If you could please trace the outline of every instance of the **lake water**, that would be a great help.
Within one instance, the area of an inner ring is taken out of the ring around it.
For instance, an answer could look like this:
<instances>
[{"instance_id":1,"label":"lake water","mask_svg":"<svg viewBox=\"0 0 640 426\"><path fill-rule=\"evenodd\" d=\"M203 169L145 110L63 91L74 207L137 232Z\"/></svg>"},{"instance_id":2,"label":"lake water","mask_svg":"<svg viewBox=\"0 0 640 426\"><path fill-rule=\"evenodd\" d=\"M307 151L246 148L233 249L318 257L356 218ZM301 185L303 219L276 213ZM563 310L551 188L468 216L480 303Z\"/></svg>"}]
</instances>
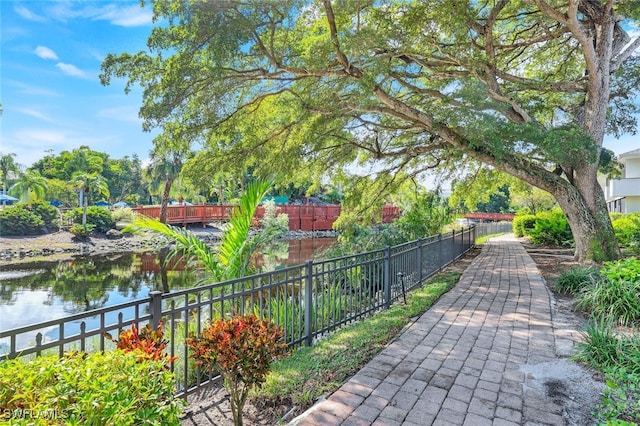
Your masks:
<instances>
[{"instance_id":1,"label":"lake water","mask_svg":"<svg viewBox=\"0 0 640 426\"><path fill-rule=\"evenodd\" d=\"M205 282L207 276L201 271L184 271L184 262L177 260L162 268L158 253L120 253L93 257L82 257L71 260L40 262L25 264L0 266L0 330L7 330L44 321L56 319L76 313L113 305L136 299L147 297L150 291L168 292L193 287ZM264 271L273 270L283 266L301 264L329 246L335 238L316 238L314 239L286 240L277 241L268 249L253 259L254 264Z\"/></svg>"}]
</instances>

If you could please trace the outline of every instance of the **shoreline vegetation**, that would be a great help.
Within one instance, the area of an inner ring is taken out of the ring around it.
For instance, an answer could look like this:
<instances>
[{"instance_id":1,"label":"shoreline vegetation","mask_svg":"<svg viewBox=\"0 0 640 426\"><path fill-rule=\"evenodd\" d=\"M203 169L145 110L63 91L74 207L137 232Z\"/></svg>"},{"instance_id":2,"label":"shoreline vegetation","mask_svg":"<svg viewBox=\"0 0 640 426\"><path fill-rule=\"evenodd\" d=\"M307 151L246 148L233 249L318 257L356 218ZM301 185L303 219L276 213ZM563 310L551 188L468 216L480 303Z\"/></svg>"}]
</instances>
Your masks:
<instances>
[{"instance_id":1,"label":"shoreline vegetation","mask_svg":"<svg viewBox=\"0 0 640 426\"><path fill-rule=\"evenodd\" d=\"M150 233L135 234L116 232L108 234L93 234L87 238L79 239L66 230L52 233L32 236L0 236L0 266L29 263L44 260L64 260L79 256L89 256L114 253L155 251L167 246L171 242L156 235ZM216 244L222 236L222 229L215 227L205 227L195 226L188 229L206 243ZM333 237L337 236L336 231L289 231L280 238L287 239L318 238Z\"/></svg>"}]
</instances>

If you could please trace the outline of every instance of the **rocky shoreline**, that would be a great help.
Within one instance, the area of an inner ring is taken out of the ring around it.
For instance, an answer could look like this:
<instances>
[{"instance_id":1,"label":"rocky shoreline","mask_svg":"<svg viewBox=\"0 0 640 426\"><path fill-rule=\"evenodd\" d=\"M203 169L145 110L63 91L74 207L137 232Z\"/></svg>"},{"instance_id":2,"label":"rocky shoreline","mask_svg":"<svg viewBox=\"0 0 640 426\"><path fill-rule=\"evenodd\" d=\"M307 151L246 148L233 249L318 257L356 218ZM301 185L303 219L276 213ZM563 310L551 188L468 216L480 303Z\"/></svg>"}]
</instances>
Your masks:
<instances>
[{"instance_id":1,"label":"rocky shoreline","mask_svg":"<svg viewBox=\"0 0 640 426\"><path fill-rule=\"evenodd\" d=\"M114 253L155 251L167 246L170 242L166 239L152 234L135 234L123 233L114 230L106 234L93 235L84 239L78 239L68 232L62 231L45 235L22 237L0 237L0 265L30 262L53 257L61 259L82 256L91 256ZM288 239L321 238L338 236L335 231L289 231L281 238ZM219 228L194 228L190 230L205 242L214 244L221 239L222 232Z\"/></svg>"}]
</instances>

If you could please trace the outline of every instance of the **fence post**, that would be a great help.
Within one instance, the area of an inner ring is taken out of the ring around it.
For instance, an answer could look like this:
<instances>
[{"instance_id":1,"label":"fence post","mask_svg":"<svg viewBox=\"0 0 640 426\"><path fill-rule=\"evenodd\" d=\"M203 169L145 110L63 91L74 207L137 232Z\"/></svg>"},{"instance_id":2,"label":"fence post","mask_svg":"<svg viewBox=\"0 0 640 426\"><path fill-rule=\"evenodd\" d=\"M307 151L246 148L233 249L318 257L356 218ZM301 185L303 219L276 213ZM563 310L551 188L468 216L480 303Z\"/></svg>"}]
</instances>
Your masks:
<instances>
[{"instance_id":1,"label":"fence post","mask_svg":"<svg viewBox=\"0 0 640 426\"><path fill-rule=\"evenodd\" d=\"M437 249L438 253L438 264L437 269L439 273L442 269L442 263L443 265L442 254L443 247L442 238L442 233L438 233L438 245Z\"/></svg>"},{"instance_id":2,"label":"fence post","mask_svg":"<svg viewBox=\"0 0 640 426\"><path fill-rule=\"evenodd\" d=\"M305 290L304 298L305 298L304 324L305 330L305 342L307 346L312 346L313 340L312 314L313 308L313 291L312 287L313 269L313 261L309 259L306 263Z\"/></svg>"},{"instance_id":3,"label":"fence post","mask_svg":"<svg viewBox=\"0 0 640 426\"><path fill-rule=\"evenodd\" d=\"M159 291L153 291L149 293L150 299L150 307L151 325L154 330L159 326L162 316L162 303L161 305L162 300L161 295L163 294Z\"/></svg>"},{"instance_id":4,"label":"fence post","mask_svg":"<svg viewBox=\"0 0 640 426\"><path fill-rule=\"evenodd\" d=\"M452 232L452 252L450 262L452 263L455 259L457 257L456 254L456 242L455 240L456 236L456 232L455 228Z\"/></svg>"},{"instance_id":5,"label":"fence post","mask_svg":"<svg viewBox=\"0 0 640 426\"><path fill-rule=\"evenodd\" d=\"M472 247L475 247L476 243L476 238L477 240L476 233L477 229L476 225L473 225L472 228Z\"/></svg>"},{"instance_id":6,"label":"fence post","mask_svg":"<svg viewBox=\"0 0 640 426\"><path fill-rule=\"evenodd\" d=\"M418 282L422 284L423 278L423 238L419 238L418 243L418 267L419 271Z\"/></svg>"},{"instance_id":7,"label":"fence post","mask_svg":"<svg viewBox=\"0 0 640 426\"><path fill-rule=\"evenodd\" d=\"M386 246L384 250L384 267L383 271L384 277L383 276L384 294L384 303L385 309L389 309L391 304L391 251L389 246Z\"/></svg>"}]
</instances>

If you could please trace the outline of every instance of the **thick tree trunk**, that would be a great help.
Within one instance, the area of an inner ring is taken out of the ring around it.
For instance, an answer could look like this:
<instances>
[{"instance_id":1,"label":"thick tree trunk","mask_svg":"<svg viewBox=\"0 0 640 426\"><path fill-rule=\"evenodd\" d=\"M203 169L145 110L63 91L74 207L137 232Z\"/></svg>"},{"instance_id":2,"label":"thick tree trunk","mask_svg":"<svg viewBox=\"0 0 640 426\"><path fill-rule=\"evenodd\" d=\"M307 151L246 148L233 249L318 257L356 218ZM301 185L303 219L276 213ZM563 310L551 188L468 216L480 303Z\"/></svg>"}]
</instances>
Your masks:
<instances>
[{"instance_id":1,"label":"thick tree trunk","mask_svg":"<svg viewBox=\"0 0 640 426\"><path fill-rule=\"evenodd\" d=\"M575 242L575 258L582 262L598 262L618 258L620 254L619 250L604 198L603 191L596 181L589 189L587 193L582 193L578 187L568 184L558 188L552 193L558 202L567 217Z\"/></svg>"}]
</instances>

